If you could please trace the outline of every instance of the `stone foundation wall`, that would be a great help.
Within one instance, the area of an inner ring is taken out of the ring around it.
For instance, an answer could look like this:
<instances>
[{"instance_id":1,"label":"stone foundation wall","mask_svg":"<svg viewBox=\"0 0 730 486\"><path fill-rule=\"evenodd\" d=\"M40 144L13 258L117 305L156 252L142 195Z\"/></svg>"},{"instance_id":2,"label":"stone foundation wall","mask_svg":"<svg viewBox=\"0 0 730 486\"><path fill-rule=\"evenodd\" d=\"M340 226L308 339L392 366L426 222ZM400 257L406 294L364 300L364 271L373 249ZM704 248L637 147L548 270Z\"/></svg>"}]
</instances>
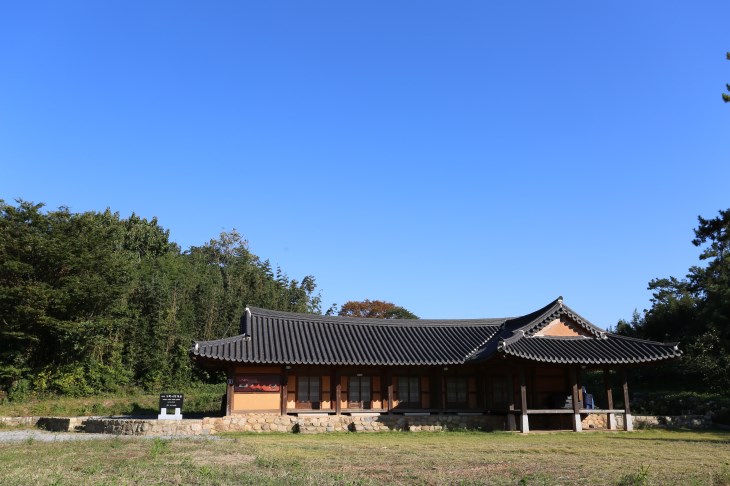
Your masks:
<instances>
[{"instance_id":1,"label":"stone foundation wall","mask_svg":"<svg viewBox=\"0 0 730 486\"><path fill-rule=\"evenodd\" d=\"M210 427L203 429L203 422L212 419L172 420L141 419L107 418L91 418L85 421L84 431L88 433L96 433L122 435L148 435L152 436L173 435L201 435L210 433Z\"/></svg>"},{"instance_id":2,"label":"stone foundation wall","mask_svg":"<svg viewBox=\"0 0 730 486\"><path fill-rule=\"evenodd\" d=\"M44 430L56 432L80 432L85 430L85 424L89 417L40 417L35 425L39 428Z\"/></svg>"},{"instance_id":3,"label":"stone foundation wall","mask_svg":"<svg viewBox=\"0 0 730 486\"><path fill-rule=\"evenodd\" d=\"M639 415L632 415L633 423L635 429L660 427L658 428L674 428L705 429L713 427L711 416L697 415L665 416ZM607 429L607 414L588 414L582 421L583 429ZM618 429L623 431L624 425L624 413L615 414Z\"/></svg>"},{"instance_id":4,"label":"stone foundation wall","mask_svg":"<svg viewBox=\"0 0 730 486\"><path fill-rule=\"evenodd\" d=\"M366 414L353 416L343 415L283 416L278 414L244 414L226 417L176 420L91 418L85 421L85 431L91 433L102 433L127 435L205 435L226 432L297 432L302 433L351 432L406 431L483 430L504 430L506 418L498 416L477 415L473 416L445 415L435 415L413 416Z\"/></svg>"},{"instance_id":5,"label":"stone foundation wall","mask_svg":"<svg viewBox=\"0 0 730 486\"><path fill-rule=\"evenodd\" d=\"M582 420L582 427L585 431L585 429L607 429L607 414L587 414Z\"/></svg>"},{"instance_id":6,"label":"stone foundation wall","mask_svg":"<svg viewBox=\"0 0 730 486\"><path fill-rule=\"evenodd\" d=\"M24 416L22 417L0 417L0 426L9 427L34 427L41 417L35 416Z\"/></svg>"},{"instance_id":7,"label":"stone foundation wall","mask_svg":"<svg viewBox=\"0 0 730 486\"><path fill-rule=\"evenodd\" d=\"M676 428L705 429L712 428L713 425L711 416L705 415L691 415L669 416L661 416L633 415L634 428L650 428L657 427ZM623 424L623 415L619 419L621 427Z\"/></svg>"},{"instance_id":8,"label":"stone foundation wall","mask_svg":"<svg viewBox=\"0 0 730 486\"><path fill-rule=\"evenodd\" d=\"M282 416L278 414L256 414L252 413L229 416L197 419L172 420L84 417L61 418L55 417L0 417L0 425L11 427L37 427L51 431L86 432L125 435L174 436L210 435L225 432L255 432L308 433L401 431L492 430L506 430L506 416L493 415L381 415L374 413L351 415L318 415ZM702 429L713 427L711 417L699 415L671 416L655 416L633 415L634 428L657 427ZM606 429L606 414L587 414L582 419L583 429ZM623 429L623 414L616 414L618 430Z\"/></svg>"}]
</instances>

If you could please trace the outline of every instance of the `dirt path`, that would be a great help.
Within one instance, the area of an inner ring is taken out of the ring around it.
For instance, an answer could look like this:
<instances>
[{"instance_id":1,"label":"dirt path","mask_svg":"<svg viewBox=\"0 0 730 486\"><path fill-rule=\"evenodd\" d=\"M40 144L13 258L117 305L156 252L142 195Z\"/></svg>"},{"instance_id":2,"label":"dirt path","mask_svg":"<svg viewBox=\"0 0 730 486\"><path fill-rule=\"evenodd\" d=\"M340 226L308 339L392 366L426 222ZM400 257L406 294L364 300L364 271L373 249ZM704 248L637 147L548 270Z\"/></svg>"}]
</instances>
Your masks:
<instances>
[{"instance_id":1,"label":"dirt path","mask_svg":"<svg viewBox=\"0 0 730 486\"><path fill-rule=\"evenodd\" d=\"M109 439L115 437L114 435L100 434L69 433L67 432L51 432L36 430L25 429L25 430L0 431L0 443L32 441L49 442L57 442L81 440L90 440Z\"/></svg>"},{"instance_id":2,"label":"dirt path","mask_svg":"<svg viewBox=\"0 0 730 486\"><path fill-rule=\"evenodd\" d=\"M139 438L144 439L152 439L156 438L167 439L190 440L218 440L217 436L165 436L161 437L157 436L120 436L109 434L76 433L64 432L52 432L29 429L21 430L8 430L0 431L0 443L14 443L28 441L53 442L79 441L90 440L106 440L113 439L117 437L124 440Z\"/></svg>"}]
</instances>

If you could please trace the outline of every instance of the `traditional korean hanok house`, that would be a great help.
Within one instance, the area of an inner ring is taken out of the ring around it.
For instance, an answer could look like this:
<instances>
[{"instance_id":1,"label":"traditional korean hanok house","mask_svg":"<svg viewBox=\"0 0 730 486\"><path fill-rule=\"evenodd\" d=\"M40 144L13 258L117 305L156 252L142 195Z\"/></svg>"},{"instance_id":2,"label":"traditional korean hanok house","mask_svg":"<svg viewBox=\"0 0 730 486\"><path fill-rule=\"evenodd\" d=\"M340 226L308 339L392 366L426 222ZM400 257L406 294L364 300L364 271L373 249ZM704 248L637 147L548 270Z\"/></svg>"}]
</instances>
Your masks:
<instances>
[{"instance_id":1,"label":"traditional korean hanok house","mask_svg":"<svg viewBox=\"0 0 730 486\"><path fill-rule=\"evenodd\" d=\"M468 320L394 320L354 318L292 313L248 307L242 317L240 335L220 340L195 342L189 353L203 367L226 370L228 379L226 415L254 413L359 415L365 413L422 415L469 414L501 417L505 428L526 432L533 428L568 428L579 431L588 414L603 414L607 428L616 429L616 414L624 415L624 428L632 430L625 368L679 358L678 345L639 340L605 332L565 305L561 297L539 310L517 318L492 318ZM604 403L592 409L589 395L583 396L580 376L589 369L604 372L605 390L589 390ZM614 409L612 381L623 393L623 409Z\"/></svg>"}]
</instances>

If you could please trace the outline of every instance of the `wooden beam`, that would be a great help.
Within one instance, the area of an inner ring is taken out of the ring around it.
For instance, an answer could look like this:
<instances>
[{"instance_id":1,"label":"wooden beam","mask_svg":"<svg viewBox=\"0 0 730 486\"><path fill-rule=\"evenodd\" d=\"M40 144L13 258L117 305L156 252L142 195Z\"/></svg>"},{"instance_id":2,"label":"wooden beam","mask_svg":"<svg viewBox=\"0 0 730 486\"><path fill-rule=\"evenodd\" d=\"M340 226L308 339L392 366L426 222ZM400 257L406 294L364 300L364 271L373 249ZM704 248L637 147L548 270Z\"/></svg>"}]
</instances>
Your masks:
<instances>
[{"instance_id":1,"label":"wooden beam","mask_svg":"<svg viewBox=\"0 0 730 486\"><path fill-rule=\"evenodd\" d=\"M630 414L630 404L628 386L627 378L626 374L625 369L622 369L621 372L623 392L624 402L624 409L626 414Z\"/></svg>"},{"instance_id":2,"label":"wooden beam","mask_svg":"<svg viewBox=\"0 0 730 486\"><path fill-rule=\"evenodd\" d=\"M335 407L336 415L341 415L341 376L339 370L336 370L334 374L335 384L335 396L336 394Z\"/></svg>"},{"instance_id":3,"label":"wooden beam","mask_svg":"<svg viewBox=\"0 0 730 486\"><path fill-rule=\"evenodd\" d=\"M527 410L527 392L526 375L524 367L521 366L519 374L520 382L520 386L521 410L522 414L526 414Z\"/></svg>"},{"instance_id":4,"label":"wooden beam","mask_svg":"<svg viewBox=\"0 0 730 486\"><path fill-rule=\"evenodd\" d=\"M606 397L606 409L613 409L613 398L611 385L610 378L610 372L608 368L605 368L603 371L604 385Z\"/></svg>"},{"instance_id":5,"label":"wooden beam","mask_svg":"<svg viewBox=\"0 0 730 486\"><path fill-rule=\"evenodd\" d=\"M227 417L232 414L233 408L234 386L235 374L235 370L231 370L233 371L229 371L227 382L226 397L226 409L225 413Z\"/></svg>"},{"instance_id":6,"label":"wooden beam","mask_svg":"<svg viewBox=\"0 0 730 486\"><path fill-rule=\"evenodd\" d=\"M393 378L393 374L391 369L386 372L386 381L387 391L386 389L387 397L387 410L390 414L394 406L394 397Z\"/></svg>"},{"instance_id":7,"label":"wooden beam","mask_svg":"<svg viewBox=\"0 0 730 486\"><path fill-rule=\"evenodd\" d=\"M520 386L521 410L521 414L520 429L523 434L529 432L529 424L527 414L527 394L526 375L524 365L522 365L519 370Z\"/></svg>"},{"instance_id":8,"label":"wooden beam","mask_svg":"<svg viewBox=\"0 0 730 486\"><path fill-rule=\"evenodd\" d=\"M633 419L631 414L629 393L628 388L628 383L625 369L622 369L621 372L624 400L624 431L633 431Z\"/></svg>"},{"instance_id":9,"label":"wooden beam","mask_svg":"<svg viewBox=\"0 0 730 486\"><path fill-rule=\"evenodd\" d=\"M578 386L577 373L575 368L571 366L570 371L571 389L573 412L578 413L580 409L579 395L578 390Z\"/></svg>"},{"instance_id":10,"label":"wooden beam","mask_svg":"<svg viewBox=\"0 0 730 486\"><path fill-rule=\"evenodd\" d=\"M516 430L515 416L514 412L515 408L514 391L514 380L512 372L508 366L506 373L507 393L507 403L508 407L507 416L507 430L512 431Z\"/></svg>"},{"instance_id":11,"label":"wooden beam","mask_svg":"<svg viewBox=\"0 0 730 486\"><path fill-rule=\"evenodd\" d=\"M288 371L284 371L281 377L280 408L280 414L283 416L287 414L288 390Z\"/></svg>"},{"instance_id":12,"label":"wooden beam","mask_svg":"<svg viewBox=\"0 0 730 486\"><path fill-rule=\"evenodd\" d=\"M606 407L609 411L614 409L611 383L610 376L610 371L608 368L604 368L603 372L604 384L606 399ZM609 430L617 430L617 425L615 413L608 411L606 418L606 428Z\"/></svg>"},{"instance_id":13,"label":"wooden beam","mask_svg":"<svg viewBox=\"0 0 730 486\"><path fill-rule=\"evenodd\" d=\"M514 380L512 372L509 369L507 372L507 385L508 391L507 395L508 405L508 411L515 411L514 388Z\"/></svg>"},{"instance_id":14,"label":"wooden beam","mask_svg":"<svg viewBox=\"0 0 730 486\"><path fill-rule=\"evenodd\" d=\"M583 392L582 373L581 368L576 368L576 381L578 389L579 398L579 402L581 402L584 407L585 403L585 397L583 396Z\"/></svg>"},{"instance_id":15,"label":"wooden beam","mask_svg":"<svg viewBox=\"0 0 730 486\"><path fill-rule=\"evenodd\" d=\"M582 424L580 415L579 411L580 407L578 391L578 380L577 371L575 367L571 367L570 370L571 391L573 410L573 416L572 420L573 424L573 429L576 433L582 431Z\"/></svg>"},{"instance_id":16,"label":"wooden beam","mask_svg":"<svg viewBox=\"0 0 730 486\"><path fill-rule=\"evenodd\" d=\"M442 411L446 409L446 391L447 393L445 379L443 368L439 368L438 374L438 381L440 393L439 394L440 398L439 405Z\"/></svg>"},{"instance_id":17,"label":"wooden beam","mask_svg":"<svg viewBox=\"0 0 730 486\"><path fill-rule=\"evenodd\" d=\"M330 370L330 410L336 410L336 402L338 401L338 397L336 397L336 376L334 370Z\"/></svg>"}]
</instances>

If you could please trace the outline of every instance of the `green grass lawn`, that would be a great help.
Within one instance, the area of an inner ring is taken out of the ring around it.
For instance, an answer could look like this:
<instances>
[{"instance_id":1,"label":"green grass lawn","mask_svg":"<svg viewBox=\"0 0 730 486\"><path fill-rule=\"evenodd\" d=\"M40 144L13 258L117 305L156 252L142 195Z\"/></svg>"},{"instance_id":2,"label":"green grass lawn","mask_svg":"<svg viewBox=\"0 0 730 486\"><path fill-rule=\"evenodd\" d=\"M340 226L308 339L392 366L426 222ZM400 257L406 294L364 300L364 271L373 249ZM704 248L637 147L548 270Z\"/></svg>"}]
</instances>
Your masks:
<instances>
[{"instance_id":1,"label":"green grass lawn","mask_svg":"<svg viewBox=\"0 0 730 486\"><path fill-rule=\"evenodd\" d=\"M214 440L120 438L69 443L44 443L37 441L0 445L0 484L349 484L528 484L551 485L641 484L660 485L675 484L730 485L730 433L645 430L629 433L538 433L532 434L448 432L444 433L392 433L354 434L342 433L311 435L293 434L233 434Z\"/></svg>"}]
</instances>

